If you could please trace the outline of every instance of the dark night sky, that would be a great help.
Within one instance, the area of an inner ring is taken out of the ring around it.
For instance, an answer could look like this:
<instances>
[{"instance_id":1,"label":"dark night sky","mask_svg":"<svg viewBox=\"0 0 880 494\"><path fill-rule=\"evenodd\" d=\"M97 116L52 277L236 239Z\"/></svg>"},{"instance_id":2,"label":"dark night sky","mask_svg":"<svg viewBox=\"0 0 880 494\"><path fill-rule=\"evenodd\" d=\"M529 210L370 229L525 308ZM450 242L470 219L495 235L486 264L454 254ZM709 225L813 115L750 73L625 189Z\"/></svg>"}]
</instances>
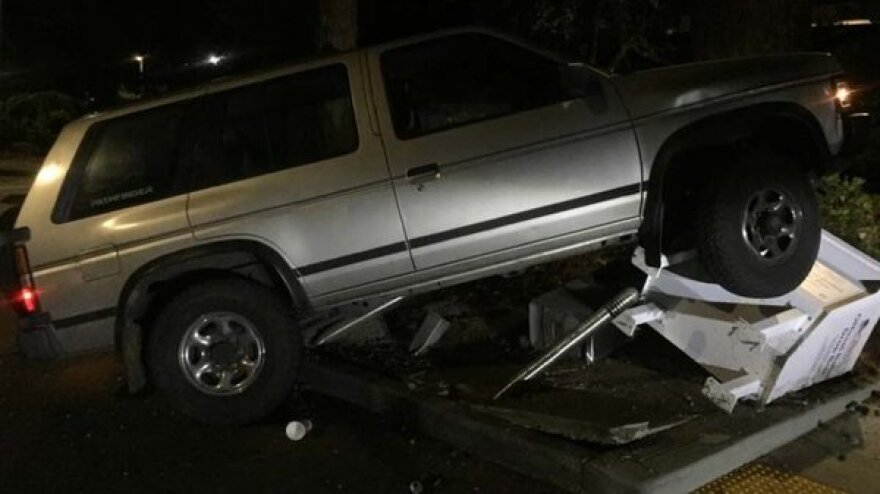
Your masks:
<instances>
[{"instance_id":1,"label":"dark night sky","mask_svg":"<svg viewBox=\"0 0 880 494\"><path fill-rule=\"evenodd\" d=\"M189 0L114 1L110 0L6 0L5 25L12 55L17 60L34 63L62 63L69 60L102 61L115 57L126 57L135 51L162 53L177 57L202 50L241 46L285 46L295 52L310 44L314 37L315 10L312 1L283 2L272 0L225 1Z\"/></svg>"},{"instance_id":2,"label":"dark night sky","mask_svg":"<svg viewBox=\"0 0 880 494\"><path fill-rule=\"evenodd\" d=\"M16 61L19 65L38 66L71 63L107 63L129 57L134 52L162 53L162 60L176 63L208 51L246 48L272 52L272 56L296 56L313 52L316 36L317 0L1 0L3 7L4 46L0 58L4 62ZM494 2L483 0L360 0L364 32L363 41L372 42L447 25L485 21L503 5L529 4L528 0L498 0ZM686 4L689 0L663 0L666 5ZM873 0L863 0L849 3L861 4L880 3ZM816 0L817 4L834 2Z\"/></svg>"},{"instance_id":3,"label":"dark night sky","mask_svg":"<svg viewBox=\"0 0 880 494\"><path fill-rule=\"evenodd\" d=\"M283 2L275 0L224 1L188 0L113 1L109 0L4 0L2 72L16 76L3 76L1 91L13 92L21 86L38 89L57 88L74 93L112 91L119 81L135 80L137 76L132 56L136 53L147 54L147 75L154 80L165 80L177 85L219 75L221 70L241 70L304 57L314 53L317 13L314 1ZM219 69L198 67L209 53L230 54L226 67Z\"/></svg>"},{"instance_id":4,"label":"dark night sky","mask_svg":"<svg viewBox=\"0 0 880 494\"><path fill-rule=\"evenodd\" d=\"M86 91L111 94L120 81L137 80L133 53L147 53L147 79L166 82L173 86L184 85L220 75L225 71L237 72L310 56L315 53L318 34L318 0L1 0L3 8L3 43L0 55L0 93L53 88L79 95ZM475 23L497 24L503 4L520 10L532 0L361 0L361 41L367 44L445 26ZM211 52L231 55L222 68L206 68L198 64ZM664 0L665 4L683 5L692 0Z\"/></svg>"}]
</instances>

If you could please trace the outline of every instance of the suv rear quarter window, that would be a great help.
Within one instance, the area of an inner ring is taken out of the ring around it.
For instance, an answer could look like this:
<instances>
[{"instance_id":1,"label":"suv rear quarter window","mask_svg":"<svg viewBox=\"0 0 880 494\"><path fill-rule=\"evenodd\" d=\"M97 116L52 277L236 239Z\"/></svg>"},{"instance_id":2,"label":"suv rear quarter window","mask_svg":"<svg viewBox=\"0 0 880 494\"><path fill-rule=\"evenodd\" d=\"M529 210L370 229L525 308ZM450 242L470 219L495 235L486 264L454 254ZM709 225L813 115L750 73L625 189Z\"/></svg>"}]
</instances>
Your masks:
<instances>
[{"instance_id":1,"label":"suv rear quarter window","mask_svg":"<svg viewBox=\"0 0 880 494\"><path fill-rule=\"evenodd\" d=\"M193 154L193 167L200 179L195 188L214 186L295 167L351 153L358 148L359 140L346 68L341 63L267 81L241 88L210 95L199 106L201 129L193 133L193 142L186 144L187 148L202 150Z\"/></svg>"},{"instance_id":2,"label":"suv rear quarter window","mask_svg":"<svg viewBox=\"0 0 880 494\"><path fill-rule=\"evenodd\" d=\"M289 166L314 162L352 152L358 147L358 137L347 74L344 66L337 66L316 70L273 82L266 88L268 126L274 159L279 163Z\"/></svg>"},{"instance_id":3,"label":"suv rear quarter window","mask_svg":"<svg viewBox=\"0 0 880 494\"><path fill-rule=\"evenodd\" d=\"M185 105L175 104L97 123L89 129L72 167L73 180L77 185L72 192L65 220L74 220L172 196L180 192L177 162L178 132Z\"/></svg>"}]
</instances>

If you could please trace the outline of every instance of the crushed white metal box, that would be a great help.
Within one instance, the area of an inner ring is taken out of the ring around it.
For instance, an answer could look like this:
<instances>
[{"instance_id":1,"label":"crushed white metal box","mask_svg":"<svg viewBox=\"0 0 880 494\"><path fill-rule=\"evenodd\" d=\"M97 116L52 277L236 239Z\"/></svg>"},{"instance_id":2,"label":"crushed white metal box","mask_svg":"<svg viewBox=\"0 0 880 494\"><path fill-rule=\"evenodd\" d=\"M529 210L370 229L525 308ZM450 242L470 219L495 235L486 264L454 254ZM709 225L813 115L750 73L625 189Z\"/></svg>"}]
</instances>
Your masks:
<instances>
[{"instance_id":1,"label":"crushed white metal box","mask_svg":"<svg viewBox=\"0 0 880 494\"><path fill-rule=\"evenodd\" d=\"M614 321L619 329L631 336L639 325L647 324L706 369L711 376L707 381L703 392L722 408L730 412L739 400L748 399L768 404L786 394L849 372L854 366L880 316L880 263L827 232L823 232L818 259L812 271L798 289L784 296L771 299L753 299L737 296L717 285L689 277L688 260L673 262L665 259L661 269L646 266L642 249L636 251L633 263L648 275L642 304L626 311Z\"/></svg>"}]
</instances>

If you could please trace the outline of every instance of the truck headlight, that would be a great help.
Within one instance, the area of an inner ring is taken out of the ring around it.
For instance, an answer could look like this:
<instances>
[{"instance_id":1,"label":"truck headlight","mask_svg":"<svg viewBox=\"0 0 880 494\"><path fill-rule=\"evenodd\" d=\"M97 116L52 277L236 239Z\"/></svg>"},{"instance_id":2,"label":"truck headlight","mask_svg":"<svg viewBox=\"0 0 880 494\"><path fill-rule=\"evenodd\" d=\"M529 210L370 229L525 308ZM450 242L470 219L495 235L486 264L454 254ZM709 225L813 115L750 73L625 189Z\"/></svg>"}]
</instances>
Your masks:
<instances>
[{"instance_id":1,"label":"truck headlight","mask_svg":"<svg viewBox=\"0 0 880 494\"><path fill-rule=\"evenodd\" d=\"M848 83L844 81L837 81L834 85L834 98L841 109L847 109L851 107L852 103L852 96L853 92L850 88Z\"/></svg>"}]
</instances>

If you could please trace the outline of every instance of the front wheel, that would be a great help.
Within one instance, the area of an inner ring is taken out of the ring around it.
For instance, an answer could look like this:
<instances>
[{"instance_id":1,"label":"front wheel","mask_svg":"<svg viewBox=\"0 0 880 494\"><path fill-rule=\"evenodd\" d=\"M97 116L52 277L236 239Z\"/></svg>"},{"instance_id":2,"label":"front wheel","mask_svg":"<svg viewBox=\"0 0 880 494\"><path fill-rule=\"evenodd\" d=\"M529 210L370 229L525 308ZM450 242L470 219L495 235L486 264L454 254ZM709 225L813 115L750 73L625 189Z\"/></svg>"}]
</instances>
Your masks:
<instances>
[{"instance_id":1,"label":"front wheel","mask_svg":"<svg viewBox=\"0 0 880 494\"><path fill-rule=\"evenodd\" d=\"M783 295L796 289L808 275L817 257L821 236L820 215L816 194L805 172L787 157L767 151L751 151L742 154L718 176L714 187L709 187L707 196L703 202L698 228L698 249L703 265L721 286L738 295L759 298L769 298Z\"/></svg>"},{"instance_id":2,"label":"front wheel","mask_svg":"<svg viewBox=\"0 0 880 494\"><path fill-rule=\"evenodd\" d=\"M292 388L303 349L300 335L290 307L264 286L244 280L230 279L207 282L191 287L176 297L164 307L151 329L147 355L148 366L155 385L174 407L201 422L222 425L246 424L261 419L277 408Z\"/></svg>"}]
</instances>

